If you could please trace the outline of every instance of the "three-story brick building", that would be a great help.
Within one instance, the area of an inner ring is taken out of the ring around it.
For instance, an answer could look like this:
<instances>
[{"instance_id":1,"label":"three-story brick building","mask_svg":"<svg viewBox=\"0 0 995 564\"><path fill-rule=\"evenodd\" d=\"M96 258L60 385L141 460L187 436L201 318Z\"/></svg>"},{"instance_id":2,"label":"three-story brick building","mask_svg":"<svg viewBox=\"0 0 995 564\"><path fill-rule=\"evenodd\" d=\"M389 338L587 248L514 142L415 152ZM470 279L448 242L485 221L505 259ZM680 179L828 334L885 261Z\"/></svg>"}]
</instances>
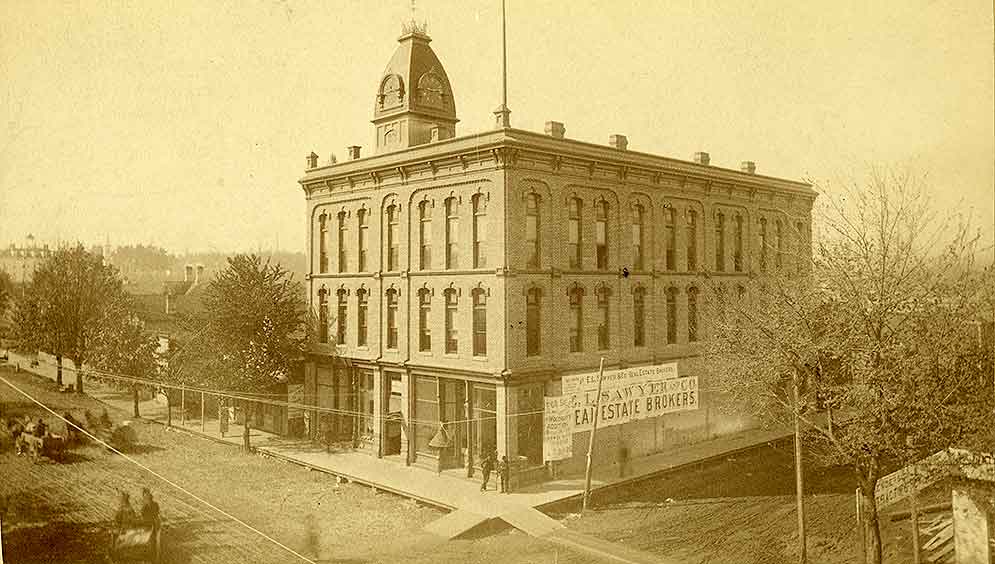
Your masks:
<instances>
[{"instance_id":1,"label":"three-story brick building","mask_svg":"<svg viewBox=\"0 0 995 564\"><path fill-rule=\"evenodd\" d=\"M609 368L677 362L681 372L703 334L700 271L725 280L732 293L751 271L793 267L798 252L806 257L814 192L808 184L757 175L752 162L737 171L710 166L707 153L696 153L693 163L629 150L624 135L610 135L608 146L569 140L561 123L548 122L544 134L503 127L457 137L455 101L451 85L422 28L408 25L385 71L374 100L375 155L361 158L359 147L349 147L349 160L321 167L312 152L301 184L306 194L310 271L307 288L320 329L306 369L305 400L324 409L309 416L312 435L330 423L332 432L375 454L439 468L471 468L492 448L514 461L519 480L540 480L550 472L543 453L543 397L559 395L563 375L596 371L602 356ZM598 461L615 461L614 445L622 441L634 457L748 426L748 419L719 414L704 391L700 409L627 423L599 434ZM573 456L556 464L567 472L581 467L588 438L586 432L575 434Z\"/></svg>"}]
</instances>

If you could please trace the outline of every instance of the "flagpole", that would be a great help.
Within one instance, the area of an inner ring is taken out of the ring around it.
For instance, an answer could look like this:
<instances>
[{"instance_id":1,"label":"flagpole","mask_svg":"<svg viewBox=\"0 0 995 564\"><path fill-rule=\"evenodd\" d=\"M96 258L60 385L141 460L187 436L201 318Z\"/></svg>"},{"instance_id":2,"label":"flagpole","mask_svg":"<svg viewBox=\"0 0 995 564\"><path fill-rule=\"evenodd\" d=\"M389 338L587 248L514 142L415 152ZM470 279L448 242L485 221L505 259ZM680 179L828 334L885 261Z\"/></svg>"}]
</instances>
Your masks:
<instances>
[{"instance_id":1,"label":"flagpole","mask_svg":"<svg viewBox=\"0 0 995 564\"><path fill-rule=\"evenodd\" d=\"M496 126L499 128L510 128L510 111L507 105L507 53L506 30L506 0L502 0L501 8L502 22L502 103L494 112L496 120Z\"/></svg>"}]
</instances>

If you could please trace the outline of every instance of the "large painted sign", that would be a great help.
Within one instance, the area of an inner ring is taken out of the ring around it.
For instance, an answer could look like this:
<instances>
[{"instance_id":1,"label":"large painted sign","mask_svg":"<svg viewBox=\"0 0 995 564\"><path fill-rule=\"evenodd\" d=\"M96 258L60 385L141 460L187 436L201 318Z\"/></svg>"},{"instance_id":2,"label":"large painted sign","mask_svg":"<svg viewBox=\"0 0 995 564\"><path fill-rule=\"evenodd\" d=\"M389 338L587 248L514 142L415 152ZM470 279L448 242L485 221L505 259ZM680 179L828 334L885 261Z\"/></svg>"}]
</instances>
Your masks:
<instances>
[{"instance_id":1,"label":"large painted sign","mask_svg":"<svg viewBox=\"0 0 995 564\"><path fill-rule=\"evenodd\" d=\"M878 507L884 507L911 495L942 479L952 476L961 476L976 480L995 481L995 455L988 453L978 453L961 449L950 448L938 452L915 463L900 469L879 479L875 487L875 499Z\"/></svg>"},{"instance_id":2,"label":"large painted sign","mask_svg":"<svg viewBox=\"0 0 995 564\"><path fill-rule=\"evenodd\" d=\"M564 451L572 445L572 438L568 441L563 439L564 435L571 437L573 433L591 430L597 418L599 428L662 416L666 414L699 409L698 377L679 377L676 362L667 364L610 371L604 374L600 398L598 402L598 372L564 376L562 380L563 395L553 398L546 398L545 415L547 423L544 445L547 449L545 460L556 460L569 457Z\"/></svg>"}]
</instances>

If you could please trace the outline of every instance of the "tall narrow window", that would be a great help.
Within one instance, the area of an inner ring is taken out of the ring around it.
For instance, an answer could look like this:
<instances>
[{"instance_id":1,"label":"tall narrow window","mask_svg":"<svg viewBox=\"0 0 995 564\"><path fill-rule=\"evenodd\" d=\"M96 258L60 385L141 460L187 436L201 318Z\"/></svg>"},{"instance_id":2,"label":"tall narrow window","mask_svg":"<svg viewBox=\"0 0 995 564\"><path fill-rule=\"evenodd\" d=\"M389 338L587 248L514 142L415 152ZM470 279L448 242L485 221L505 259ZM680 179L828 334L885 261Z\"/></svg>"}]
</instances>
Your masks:
<instances>
[{"instance_id":1,"label":"tall narrow window","mask_svg":"<svg viewBox=\"0 0 995 564\"><path fill-rule=\"evenodd\" d=\"M777 269L781 269L783 265L783 237L782 222L779 220L775 220L775 248L776 252L775 257L775 264Z\"/></svg>"},{"instance_id":2,"label":"tall narrow window","mask_svg":"<svg viewBox=\"0 0 995 564\"><path fill-rule=\"evenodd\" d=\"M644 210L641 204L636 204L633 209L632 216L632 234L633 256L633 263L636 270L645 270L644 249Z\"/></svg>"},{"instance_id":3,"label":"tall narrow window","mask_svg":"<svg viewBox=\"0 0 995 564\"><path fill-rule=\"evenodd\" d=\"M387 208L387 267L388 271L394 271L399 269L399 214L397 205L392 205Z\"/></svg>"},{"instance_id":4,"label":"tall narrow window","mask_svg":"<svg viewBox=\"0 0 995 564\"><path fill-rule=\"evenodd\" d=\"M345 345L346 341L347 317L347 296L346 290L341 289L337 291L337 328L336 343L340 345Z\"/></svg>"},{"instance_id":5,"label":"tall narrow window","mask_svg":"<svg viewBox=\"0 0 995 564\"><path fill-rule=\"evenodd\" d=\"M743 268L743 217L737 214L735 218L735 239L734 262L734 270L737 272L742 272Z\"/></svg>"},{"instance_id":6,"label":"tall narrow window","mask_svg":"<svg viewBox=\"0 0 995 564\"><path fill-rule=\"evenodd\" d=\"M458 352L458 331L456 327L457 317L457 294L455 289L450 288L444 291L445 305L445 353L450 354L454 354Z\"/></svg>"},{"instance_id":7,"label":"tall narrow window","mask_svg":"<svg viewBox=\"0 0 995 564\"><path fill-rule=\"evenodd\" d=\"M367 328L368 306L368 292L363 289L357 290L357 346L367 346Z\"/></svg>"},{"instance_id":8,"label":"tall narrow window","mask_svg":"<svg viewBox=\"0 0 995 564\"><path fill-rule=\"evenodd\" d=\"M716 217L715 232L715 269L718 273L724 271L725 267L725 217L723 213L718 213Z\"/></svg>"},{"instance_id":9,"label":"tall narrow window","mask_svg":"<svg viewBox=\"0 0 995 564\"><path fill-rule=\"evenodd\" d=\"M580 198L573 198L569 201L568 208L568 247L567 252L569 259L569 268L580 269L582 266L582 242L581 219L582 204Z\"/></svg>"},{"instance_id":10,"label":"tall narrow window","mask_svg":"<svg viewBox=\"0 0 995 564\"><path fill-rule=\"evenodd\" d=\"M582 308L583 292L582 288L573 288L569 294L570 317L569 340L570 352L581 352L583 349L583 312Z\"/></svg>"},{"instance_id":11,"label":"tall narrow window","mask_svg":"<svg viewBox=\"0 0 995 564\"><path fill-rule=\"evenodd\" d=\"M398 291L394 289L389 289L386 294L387 309L386 313L387 329L387 349L398 349L398 330L397 326L398 306Z\"/></svg>"},{"instance_id":12,"label":"tall narrow window","mask_svg":"<svg viewBox=\"0 0 995 564\"><path fill-rule=\"evenodd\" d=\"M322 288L318 293L319 299L318 322L318 341L321 343L328 343L328 291Z\"/></svg>"},{"instance_id":13,"label":"tall narrow window","mask_svg":"<svg viewBox=\"0 0 995 564\"><path fill-rule=\"evenodd\" d=\"M667 289L666 294L667 337L667 344L677 344L677 289L672 287Z\"/></svg>"},{"instance_id":14,"label":"tall narrow window","mask_svg":"<svg viewBox=\"0 0 995 564\"><path fill-rule=\"evenodd\" d=\"M419 203L419 233L420 255L420 270L426 270L431 268L431 204L426 200Z\"/></svg>"},{"instance_id":15,"label":"tall narrow window","mask_svg":"<svg viewBox=\"0 0 995 564\"><path fill-rule=\"evenodd\" d=\"M527 258L526 265L527 268L539 268L541 265L540 244L539 233L540 226L539 195L531 193L526 196L526 223L525 227L526 253Z\"/></svg>"},{"instance_id":16,"label":"tall narrow window","mask_svg":"<svg viewBox=\"0 0 995 564\"><path fill-rule=\"evenodd\" d=\"M634 291L633 296L633 343L635 347L641 347L645 346L645 289L641 287L637 287Z\"/></svg>"},{"instance_id":17,"label":"tall narrow window","mask_svg":"<svg viewBox=\"0 0 995 564\"><path fill-rule=\"evenodd\" d=\"M328 226L328 217L326 214L322 213L319 218L320 233L319 238L319 272L324 273L328 272Z\"/></svg>"},{"instance_id":18,"label":"tall narrow window","mask_svg":"<svg viewBox=\"0 0 995 564\"><path fill-rule=\"evenodd\" d=\"M458 216L458 201L455 197L451 197L445 200L446 222L446 269L453 269L458 268L459 264L458 249L458 225L459 221Z\"/></svg>"},{"instance_id":19,"label":"tall narrow window","mask_svg":"<svg viewBox=\"0 0 995 564\"><path fill-rule=\"evenodd\" d=\"M431 336L429 323L430 319L431 305L431 297L429 289L421 289L419 292L419 351L431 351Z\"/></svg>"},{"instance_id":20,"label":"tall narrow window","mask_svg":"<svg viewBox=\"0 0 995 564\"><path fill-rule=\"evenodd\" d=\"M675 270L676 257L676 214L674 209L669 207L664 210L665 224L665 266L666 270Z\"/></svg>"},{"instance_id":21,"label":"tall narrow window","mask_svg":"<svg viewBox=\"0 0 995 564\"><path fill-rule=\"evenodd\" d=\"M473 335L473 356L486 356L487 352L487 313L486 294L484 289L477 288L472 291L473 311L472 310Z\"/></svg>"},{"instance_id":22,"label":"tall narrow window","mask_svg":"<svg viewBox=\"0 0 995 564\"><path fill-rule=\"evenodd\" d=\"M526 295L526 356L536 356L540 354L541 338L541 290L538 288L530 288Z\"/></svg>"},{"instance_id":23,"label":"tall narrow window","mask_svg":"<svg viewBox=\"0 0 995 564\"><path fill-rule=\"evenodd\" d=\"M486 239L486 207L487 203L484 194L475 194L472 199L473 215L473 268L482 268L486 267L485 243Z\"/></svg>"},{"instance_id":24,"label":"tall narrow window","mask_svg":"<svg viewBox=\"0 0 995 564\"><path fill-rule=\"evenodd\" d=\"M696 287L692 287L687 290L688 308L687 307L688 320L688 338L689 342L693 342L697 341L699 336L698 325L698 290Z\"/></svg>"},{"instance_id":25,"label":"tall narrow window","mask_svg":"<svg viewBox=\"0 0 995 564\"><path fill-rule=\"evenodd\" d=\"M766 218L761 218L760 221L759 244L760 248L760 268L761 272L765 272L767 269L767 249L768 245L767 236L767 222Z\"/></svg>"},{"instance_id":26,"label":"tall narrow window","mask_svg":"<svg viewBox=\"0 0 995 564\"><path fill-rule=\"evenodd\" d=\"M695 271L697 267L697 214L695 210L687 210L687 217L686 235L687 241L687 271Z\"/></svg>"},{"instance_id":27,"label":"tall narrow window","mask_svg":"<svg viewBox=\"0 0 995 564\"><path fill-rule=\"evenodd\" d=\"M358 271L363 272L367 271L368 237L368 231L369 223L368 218L369 214L367 208L359 209L357 214L358 222Z\"/></svg>"},{"instance_id":28,"label":"tall narrow window","mask_svg":"<svg viewBox=\"0 0 995 564\"><path fill-rule=\"evenodd\" d=\"M348 268L347 251L347 232L348 230L346 218L347 213L343 211L338 214L338 272L347 272Z\"/></svg>"},{"instance_id":29,"label":"tall narrow window","mask_svg":"<svg viewBox=\"0 0 995 564\"><path fill-rule=\"evenodd\" d=\"M608 224L609 204L603 200L596 205L596 231L595 235L596 245L596 268L600 270L606 270L608 267Z\"/></svg>"},{"instance_id":30,"label":"tall narrow window","mask_svg":"<svg viewBox=\"0 0 995 564\"><path fill-rule=\"evenodd\" d=\"M603 286L596 291L597 298L598 314L598 350L607 350L610 346L610 291L607 287Z\"/></svg>"}]
</instances>

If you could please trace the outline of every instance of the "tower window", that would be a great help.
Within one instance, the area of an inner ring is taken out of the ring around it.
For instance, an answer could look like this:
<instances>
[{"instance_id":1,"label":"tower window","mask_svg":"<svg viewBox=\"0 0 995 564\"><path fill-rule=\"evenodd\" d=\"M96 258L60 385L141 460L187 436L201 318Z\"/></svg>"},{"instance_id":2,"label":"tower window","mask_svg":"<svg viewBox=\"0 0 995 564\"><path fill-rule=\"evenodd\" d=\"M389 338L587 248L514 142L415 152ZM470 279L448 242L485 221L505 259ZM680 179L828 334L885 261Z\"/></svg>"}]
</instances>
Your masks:
<instances>
[{"instance_id":1,"label":"tower window","mask_svg":"<svg viewBox=\"0 0 995 564\"><path fill-rule=\"evenodd\" d=\"M597 204L595 241L596 245L596 268L600 270L606 270L608 267L608 225L609 205L606 201L602 200Z\"/></svg>"},{"instance_id":2,"label":"tower window","mask_svg":"<svg viewBox=\"0 0 995 564\"><path fill-rule=\"evenodd\" d=\"M540 200L537 194L532 193L527 195L526 200L526 222L525 229L526 251L526 268L540 268L541 264L540 237Z\"/></svg>"},{"instance_id":3,"label":"tower window","mask_svg":"<svg viewBox=\"0 0 995 564\"><path fill-rule=\"evenodd\" d=\"M486 268L486 258L484 245L486 240L486 200L483 194L475 194L472 199L473 215L473 268Z\"/></svg>"},{"instance_id":4,"label":"tower window","mask_svg":"<svg viewBox=\"0 0 995 564\"><path fill-rule=\"evenodd\" d=\"M458 201L455 197L450 197L445 200L446 219L446 269L455 269L459 267L458 243L458 235L459 225L458 210L459 206Z\"/></svg>"},{"instance_id":5,"label":"tower window","mask_svg":"<svg viewBox=\"0 0 995 564\"><path fill-rule=\"evenodd\" d=\"M582 204L580 198L573 198L569 201L568 208L568 231L567 252L569 259L569 264L570 268L578 269L582 268L582 242L581 219Z\"/></svg>"}]
</instances>

